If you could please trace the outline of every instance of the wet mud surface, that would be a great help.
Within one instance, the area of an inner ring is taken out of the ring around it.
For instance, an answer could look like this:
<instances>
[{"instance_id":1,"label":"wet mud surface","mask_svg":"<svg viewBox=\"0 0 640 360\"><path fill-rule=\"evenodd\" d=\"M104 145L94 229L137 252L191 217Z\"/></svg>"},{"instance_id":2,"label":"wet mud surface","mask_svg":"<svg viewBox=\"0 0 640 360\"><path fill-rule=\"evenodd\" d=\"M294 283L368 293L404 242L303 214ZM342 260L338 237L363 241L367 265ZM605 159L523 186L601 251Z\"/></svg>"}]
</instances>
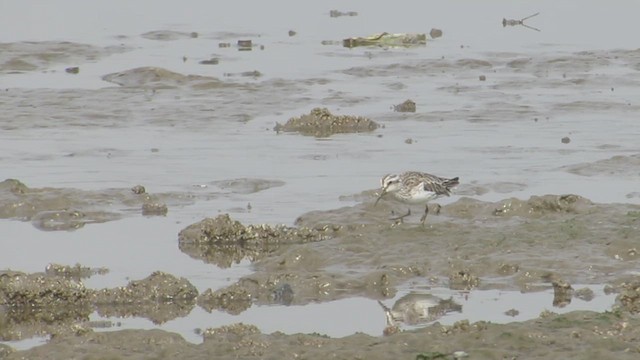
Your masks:
<instances>
[{"instance_id":1,"label":"wet mud surface","mask_svg":"<svg viewBox=\"0 0 640 360\"><path fill-rule=\"evenodd\" d=\"M176 206L192 203L194 196L185 193L181 194L150 194L145 192L144 187L138 185L128 189L112 189L101 191L85 191L77 189L43 188L30 188L18 180L14 179L8 179L0 183L0 219L13 219L23 221L30 221L34 227L44 231L71 231L79 229L88 224L94 224L117 220L129 215L136 213L148 216L159 215L166 215L168 210L166 203Z\"/></svg>"},{"instance_id":2,"label":"wet mud surface","mask_svg":"<svg viewBox=\"0 0 640 360\"><path fill-rule=\"evenodd\" d=\"M3 341L38 335L54 336L47 344L6 357L44 358L52 352L72 358L80 353L106 351L120 357L112 348L116 342L129 359L156 354L182 353L197 358L206 354L224 358L314 356L330 351L340 357L349 355L380 359L398 355L409 356L433 352L448 354L462 350L479 359L515 355L525 350L535 358L566 351L566 357L580 356L572 350L585 343L602 342L601 352L634 359L640 350L635 342L640 298L640 284L628 268L637 258L637 235L640 230L640 206L595 204L577 195L538 195L527 200L509 199L492 203L465 198L441 207L440 215L428 217L428 227L409 223L395 224L387 220L392 204L373 208L374 193L364 203L351 207L301 215L295 227L260 225L245 226L225 215L188 225L178 236L181 252L224 267L245 257L252 261L256 272L223 289L206 289L202 294L186 279L159 272L114 289L88 289L80 279L97 271L78 265L74 267L49 266L46 273L27 274L9 271L0 274L0 295ZM381 303L380 317L387 316L387 326L379 330L389 337L379 338L359 334L335 340L321 335L262 334L255 326L239 325L204 330L202 345L189 344L179 336L162 331L122 330L106 333L95 332L99 325L88 320L93 310L103 316L147 318L157 325L187 315L195 308L239 314L253 306L277 305L286 306L332 301L355 296L381 300L392 298L402 284L410 280L454 290L508 289L531 293L553 288L555 308L563 308L575 297L591 301L594 295L588 288L575 292L570 283L608 284L608 291L617 294L614 310L606 313L576 312L561 315L548 312L536 319L508 325L460 322L447 326L432 323L447 313L460 312L464 306L453 300L418 294L404 296L390 308ZM424 324L417 330L403 330L404 325ZM139 347L151 341L153 349Z\"/></svg>"},{"instance_id":3,"label":"wet mud surface","mask_svg":"<svg viewBox=\"0 0 640 360\"><path fill-rule=\"evenodd\" d=\"M38 42L0 43L0 73L16 73L43 70L55 65L91 62L96 62L107 56L128 51L129 49L124 46L111 46L103 48L87 44L68 42L42 41Z\"/></svg>"},{"instance_id":4,"label":"wet mud surface","mask_svg":"<svg viewBox=\"0 0 640 360\"><path fill-rule=\"evenodd\" d=\"M412 11L395 28L371 29L371 33L401 29L421 34L435 25L426 44L405 48L366 46L344 49L341 39L363 35L359 21L370 23L375 3L342 10L314 9L308 24L292 22L274 33L232 25L251 22L252 11L224 12L244 17L225 28L210 28L210 12L198 27L190 18L180 27L175 10L165 23L146 24L136 16L136 27L94 38L42 41L3 39L0 43L0 149L0 232L0 353L1 359L97 358L273 358L435 359L584 358L586 349L593 358L637 359L640 355L640 280L638 273L640 226L640 174L637 88L640 83L640 52L633 44L610 50L620 36L608 36L605 45L565 42L547 10L530 20L531 29L516 21L483 31L460 25L459 9L442 25L421 15L411 27ZM450 198L432 204L425 226L419 224L419 206L402 224L390 219L408 208L387 198L374 207L380 175L405 169L460 175L461 183ZM359 327L350 326L366 319L377 319Z\"/></svg>"}]
</instances>

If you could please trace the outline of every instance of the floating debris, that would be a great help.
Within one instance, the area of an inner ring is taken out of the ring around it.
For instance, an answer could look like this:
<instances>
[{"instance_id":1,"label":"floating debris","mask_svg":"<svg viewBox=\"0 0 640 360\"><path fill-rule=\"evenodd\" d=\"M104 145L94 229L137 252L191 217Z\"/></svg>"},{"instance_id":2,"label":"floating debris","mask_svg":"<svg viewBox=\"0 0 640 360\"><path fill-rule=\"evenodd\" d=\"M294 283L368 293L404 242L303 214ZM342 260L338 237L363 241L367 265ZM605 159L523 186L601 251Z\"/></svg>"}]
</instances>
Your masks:
<instances>
[{"instance_id":1,"label":"floating debris","mask_svg":"<svg viewBox=\"0 0 640 360\"><path fill-rule=\"evenodd\" d=\"M65 69L65 73L66 72L70 74L78 74L79 72L79 67L69 67Z\"/></svg>"},{"instance_id":2,"label":"floating debris","mask_svg":"<svg viewBox=\"0 0 640 360\"><path fill-rule=\"evenodd\" d=\"M358 13L354 11L350 11L344 12L336 10L331 10L329 13L330 17L335 18L335 17L348 16L357 16L358 14Z\"/></svg>"},{"instance_id":3,"label":"floating debris","mask_svg":"<svg viewBox=\"0 0 640 360\"><path fill-rule=\"evenodd\" d=\"M484 75L480 75L479 78L480 81L486 81L486 76Z\"/></svg>"},{"instance_id":4,"label":"floating debris","mask_svg":"<svg viewBox=\"0 0 640 360\"><path fill-rule=\"evenodd\" d=\"M504 314L511 317L515 317L519 315L521 313L516 309L512 308L512 309L505 311L505 313Z\"/></svg>"},{"instance_id":5,"label":"floating debris","mask_svg":"<svg viewBox=\"0 0 640 360\"><path fill-rule=\"evenodd\" d=\"M206 65L215 65L219 64L219 59L217 58L210 58L212 59L204 60L200 61L199 64Z\"/></svg>"},{"instance_id":6,"label":"floating debris","mask_svg":"<svg viewBox=\"0 0 640 360\"><path fill-rule=\"evenodd\" d=\"M327 108L314 108L310 113L289 119L284 125L277 123L274 129L277 132L298 132L304 135L308 135L320 137L324 137L339 133L348 133L369 132L376 129L380 126L373 121L365 117L344 115L339 116L331 114Z\"/></svg>"},{"instance_id":7,"label":"floating debris","mask_svg":"<svg viewBox=\"0 0 640 360\"><path fill-rule=\"evenodd\" d=\"M532 15L526 17L519 20L516 20L512 19L508 20L505 18L503 18L502 23L503 27L510 26L523 26L530 29L540 32L541 30L537 28L529 26L523 22L526 20L536 16L539 15L539 12Z\"/></svg>"},{"instance_id":8,"label":"floating debris","mask_svg":"<svg viewBox=\"0 0 640 360\"><path fill-rule=\"evenodd\" d=\"M571 142L571 139L568 137L563 137L561 140L561 141L563 144L567 144Z\"/></svg>"},{"instance_id":9,"label":"floating debris","mask_svg":"<svg viewBox=\"0 0 640 360\"><path fill-rule=\"evenodd\" d=\"M295 36L297 33L297 32L293 30L289 30L288 32L288 36L291 37Z\"/></svg>"},{"instance_id":10,"label":"floating debris","mask_svg":"<svg viewBox=\"0 0 640 360\"><path fill-rule=\"evenodd\" d=\"M348 38L343 40L343 47L352 48L362 46L372 46L395 47L402 47L421 46L426 45L427 38L426 34L410 34L406 33L392 34L385 32L367 37L356 37Z\"/></svg>"}]
</instances>

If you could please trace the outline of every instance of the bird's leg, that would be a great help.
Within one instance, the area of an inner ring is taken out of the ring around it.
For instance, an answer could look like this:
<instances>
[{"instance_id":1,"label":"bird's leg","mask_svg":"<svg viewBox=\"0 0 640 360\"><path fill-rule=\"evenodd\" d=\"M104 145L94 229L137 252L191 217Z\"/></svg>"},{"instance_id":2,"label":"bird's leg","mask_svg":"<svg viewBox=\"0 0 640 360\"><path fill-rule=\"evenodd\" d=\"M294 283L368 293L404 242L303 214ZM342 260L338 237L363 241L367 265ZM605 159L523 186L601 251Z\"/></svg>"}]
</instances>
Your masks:
<instances>
[{"instance_id":1,"label":"bird's leg","mask_svg":"<svg viewBox=\"0 0 640 360\"><path fill-rule=\"evenodd\" d=\"M425 225L425 222L429 211L428 204L425 207L425 211L423 215L420 220L423 226Z\"/></svg>"},{"instance_id":2,"label":"bird's leg","mask_svg":"<svg viewBox=\"0 0 640 360\"><path fill-rule=\"evenodd\" d=\"M408 210L406 214L404 215L399 216L391 218L390 220L397 221L399 220L402 224L404 218L410 215L411 215L411 210L409 207Z\"/></svg>"}]
</instances>

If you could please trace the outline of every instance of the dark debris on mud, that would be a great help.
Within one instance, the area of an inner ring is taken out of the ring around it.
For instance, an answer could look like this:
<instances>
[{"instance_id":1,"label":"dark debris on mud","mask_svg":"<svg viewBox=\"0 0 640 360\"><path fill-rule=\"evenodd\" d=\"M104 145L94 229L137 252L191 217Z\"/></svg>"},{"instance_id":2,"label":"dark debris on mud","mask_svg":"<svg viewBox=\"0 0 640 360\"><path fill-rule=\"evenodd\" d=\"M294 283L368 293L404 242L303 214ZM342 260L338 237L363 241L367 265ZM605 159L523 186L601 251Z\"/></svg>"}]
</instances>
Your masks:
<instances>
[{"instance_id":1,"label":"dark debris on mud","mask_svg":"<svg viewBox=\"0 0 640 360\"><path fill-rule=\"evenodd\" d=\"M326 137L334 134L345 133L352 133L369 132L373 131L379 127L377 123L367 118L359 116L343 115L333 115L327 108L313 108L309 114L307 114L289 119L284 125L277 123L274 129L277 132L297 132L303 135L322 137Z\"/></svg>"}]
</instances>

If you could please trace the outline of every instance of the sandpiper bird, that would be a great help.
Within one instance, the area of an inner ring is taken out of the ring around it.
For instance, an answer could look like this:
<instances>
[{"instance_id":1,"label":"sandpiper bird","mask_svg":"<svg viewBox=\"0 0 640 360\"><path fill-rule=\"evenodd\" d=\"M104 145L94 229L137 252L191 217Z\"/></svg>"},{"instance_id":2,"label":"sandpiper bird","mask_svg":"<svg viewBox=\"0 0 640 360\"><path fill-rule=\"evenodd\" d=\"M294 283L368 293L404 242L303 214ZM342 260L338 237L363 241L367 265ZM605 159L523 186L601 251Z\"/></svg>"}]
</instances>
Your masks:
<instances>
[{"instance_id":1,"label":"sandpiper bird","mask_svg":"<svg viewBox=\"0 0 640 360\"><path fill-rule=\"evenodd\" d=\"M385 194L390 193L397 199L405 203L412 204L425 204L425 211L421 219L423 227L429 211L428 202L442 196L450 196L452 188L459 184L459 177L449 179L436 176L427 173L410 171L399 175L393 174L388 174L381 178L381 191L374 205L374 207ZM393 219L402 221L403 218L412 214L409 207L407 214Z\"/></svg>"}]
</instances>

